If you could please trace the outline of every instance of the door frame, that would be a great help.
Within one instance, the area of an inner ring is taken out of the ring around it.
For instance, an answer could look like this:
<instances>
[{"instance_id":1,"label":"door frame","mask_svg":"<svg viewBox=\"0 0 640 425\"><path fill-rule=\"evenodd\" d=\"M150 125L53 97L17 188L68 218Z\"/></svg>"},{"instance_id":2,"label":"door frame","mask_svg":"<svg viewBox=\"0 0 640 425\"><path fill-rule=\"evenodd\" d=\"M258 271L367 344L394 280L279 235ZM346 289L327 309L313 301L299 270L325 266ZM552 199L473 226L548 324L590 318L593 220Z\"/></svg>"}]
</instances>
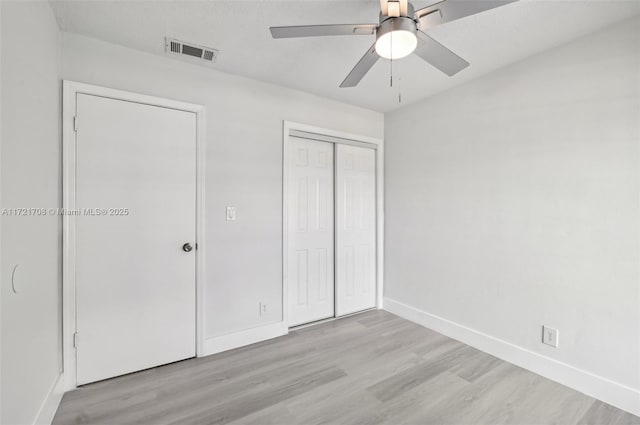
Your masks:
<instances>
[{"instance_id":1,"label":"door frame","mask_svg":"<svg viewBox=\"0 0 640 425\"><path fill-rule=\"evenodd\" d=\"M283 283L282 302L282 312L283 322L288 329L289 325L288 310L288 257L289 253L288 230L288 206L289 172L291 167L289 155L290 150L289 143L289 138L292 132L300 132L307 133L312 141L315 135L319 141L358 146L373 149L376 154L376 308L383 309L384 270L384 141L380 139L284 120L283 125L283 193L282 252L283 261L282 268Z\"/></svg>"},{"instance_id":2,"label":"door frame","mask_svg":"<svg viewBox=\"0 0 640 425\"><path fill-rule=\"evenodd\" d=\"M196 117L196 242L195 258L196 268L195 272L196 280L196 318L196 357L203 356L204 328L204 311L203 307L205 274L204 214L205 194L205 106L98 86L67 80L63 80L62 131L62 208L67 211L76 209L76 142L75 119L77 108L77 94L84 94L195 113ZM76 252L75 226L76 220L74 215L66 214L62 216L63 224L62 262L63 268L62 291L62 339L64 390L68 391L77 388L76 369L76 350L74 346L74 335L76 331L76 282L75 278ZM77 126L83 125L78 121Z\"/></svg>"}]
</instances>

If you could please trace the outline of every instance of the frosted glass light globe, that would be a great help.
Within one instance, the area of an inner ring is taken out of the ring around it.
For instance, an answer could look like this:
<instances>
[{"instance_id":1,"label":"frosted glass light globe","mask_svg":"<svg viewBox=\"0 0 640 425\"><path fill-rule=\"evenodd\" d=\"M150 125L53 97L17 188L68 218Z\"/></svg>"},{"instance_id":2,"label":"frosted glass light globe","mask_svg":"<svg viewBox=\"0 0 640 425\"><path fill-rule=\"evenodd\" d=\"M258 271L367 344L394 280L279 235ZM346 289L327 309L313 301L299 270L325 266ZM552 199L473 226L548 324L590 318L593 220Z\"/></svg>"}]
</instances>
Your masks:
<instances>
[{"instance_id":1,"label":"frosted glass light globe","mask_svg":"<svg viewBox=\"0 0 640 425\"><path fill-rule=\"evenodd\" d=\"M417 38L414 32L402 30L396 30L384 34L377 39L375 47L377 54L382 57L388 59L398 59L406 57L416 49L417 45Z\"/></svg>"}]
</instances>

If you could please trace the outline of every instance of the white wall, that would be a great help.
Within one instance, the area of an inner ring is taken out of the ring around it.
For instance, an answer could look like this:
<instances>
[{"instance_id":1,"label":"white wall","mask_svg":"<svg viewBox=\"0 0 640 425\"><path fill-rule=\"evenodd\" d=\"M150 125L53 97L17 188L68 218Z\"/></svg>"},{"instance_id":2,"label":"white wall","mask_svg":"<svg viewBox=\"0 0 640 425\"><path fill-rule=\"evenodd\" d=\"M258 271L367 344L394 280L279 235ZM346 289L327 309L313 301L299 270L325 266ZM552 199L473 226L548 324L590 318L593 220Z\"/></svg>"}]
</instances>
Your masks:
<instances>
[{"instance_id":1,"label":"white wall","mask_svg":"<svg viewBox=\"0 0 640 425\"><path fill-rule=\"evenodd\" d=\"M385 120L386 231L385 296L391 300L426 313L422 318L438 317L498 339L564 363L612 382L628 396L627 410L634 399L640 409L640 317L639 233L640 57L640 21L636 18L508 67L460 87L386 115ZM555 349L541 344L541 326L545 324L560 329L560 346Z\"/></svg>"},{"instance_id":2,"label":"white wall","mask_svg":"<svg viewBox=\"0 0 640 425\"><path fill-rule=\"evenodd\" d=\"M1 172L2 208L50 208L60 206L60 92L61 40L57 25L47 2L15 2L2 1L1 83L2 87ZM0 422L4 424L32 424L36 419L59 375L61 365L60 290L60 219L54 216L3 216L1 225L2 241L1 245L2 255L0 270L2 276L1 317L1 370L2 414ZM16 274L17 295L11 290L11 274L15 264L20 264Z\"/></svg>"},{"instance_id":3,"label":"white wall","mask_svg":"<svg viewBox=\"0 0 640 425\"><path fill-rule=\"evenodd\" d=\"M194 65L169 58L144 53L77 35L63 34L63 78L98 85L200 104L206 107L206 279L205 298L206 336L210 338L282 320L282 134L283 120L295 121L348 132L381 138L383 134L383 118L381 114L304 93L218 72L210 68ZM225 222L225 206L237 206L237 222ZM267 302L267 315L259 316L259 301Z\"/></svg>"}]
</instances>

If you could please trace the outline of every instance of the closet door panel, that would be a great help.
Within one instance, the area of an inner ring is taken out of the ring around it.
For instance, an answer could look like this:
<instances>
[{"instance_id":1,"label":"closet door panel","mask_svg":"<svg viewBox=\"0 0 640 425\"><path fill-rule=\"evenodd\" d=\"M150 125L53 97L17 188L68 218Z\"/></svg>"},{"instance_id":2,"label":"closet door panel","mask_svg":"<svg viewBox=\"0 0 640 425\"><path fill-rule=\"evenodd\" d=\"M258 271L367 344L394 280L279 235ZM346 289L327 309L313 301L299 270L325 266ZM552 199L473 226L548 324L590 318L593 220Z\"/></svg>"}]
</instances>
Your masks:
<instances>
[{"instance_id":1,"label":"closet door panel","mask_svg":"<svg viewBox=\"0 0 640 425\"><path fill-rule=\"evenodd\" d=\"M376 152L372 149L338 144L335 149L336 153L336 212L335 216L336 226L335 238L336 260L336 317L375 307L376 294Z\"/></svg>"},{"instance_id":2,"label":"closet door panel","mask_svg":"<svg viewBox=\"0 0 640 425\"><path fill-rule=\"evenodd\" d=\"M288 233L289 237L288 260L289 326L294 326L334 316L334 179L333 145L329 143L290 137L288 205Z\"/></svg>"}]
</instances>

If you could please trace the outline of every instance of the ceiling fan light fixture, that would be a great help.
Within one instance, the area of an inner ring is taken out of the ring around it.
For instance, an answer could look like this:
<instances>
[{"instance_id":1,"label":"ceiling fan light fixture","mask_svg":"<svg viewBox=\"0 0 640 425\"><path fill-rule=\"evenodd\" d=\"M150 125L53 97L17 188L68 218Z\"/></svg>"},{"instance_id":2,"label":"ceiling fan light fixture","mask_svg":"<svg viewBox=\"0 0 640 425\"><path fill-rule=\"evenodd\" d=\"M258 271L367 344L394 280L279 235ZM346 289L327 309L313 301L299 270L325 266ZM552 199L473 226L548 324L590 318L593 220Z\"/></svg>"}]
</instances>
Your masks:
<instances>
[{"instance_id":1,"label":"ceiling fan light fixture","mask_svg":"<svg viewBox=\"0 0 640 425\"><path fill-rule=\"evenodd\" d=\"M417 46L416 25L414 21L408 18L401 17L399 18L391 18L383 21L377 31L375 49L377 54L383 58L396 60L407 56L413 52Z\"/></svg>"},{"instance_id":2,"label":"ceiling fan light fixture","mask_svg":"<svg viewBox=\"0 0 640 425\"><path fill-rule=\"evenodd\" d=\"M340 88L355 87L372 68L381 57L389 59L399 59L413 53L447 75L452 76L469 66L468 62L432 38L422 30L428 31L431 27L480 13L519 0L493 0L489 1L473 0L462 1L450 0L429 0L430 4L416 11L408 0L380 0L379 24L336 24L270 27L273 38L289 38L376 34L376 41L367 50L340 85ZM416 49L418 44L418 34L420 39L420 49ZM433 15L439 19L430 20ZM389 82L394 83L392 77Z\"/></svg>"}]
</instances>

